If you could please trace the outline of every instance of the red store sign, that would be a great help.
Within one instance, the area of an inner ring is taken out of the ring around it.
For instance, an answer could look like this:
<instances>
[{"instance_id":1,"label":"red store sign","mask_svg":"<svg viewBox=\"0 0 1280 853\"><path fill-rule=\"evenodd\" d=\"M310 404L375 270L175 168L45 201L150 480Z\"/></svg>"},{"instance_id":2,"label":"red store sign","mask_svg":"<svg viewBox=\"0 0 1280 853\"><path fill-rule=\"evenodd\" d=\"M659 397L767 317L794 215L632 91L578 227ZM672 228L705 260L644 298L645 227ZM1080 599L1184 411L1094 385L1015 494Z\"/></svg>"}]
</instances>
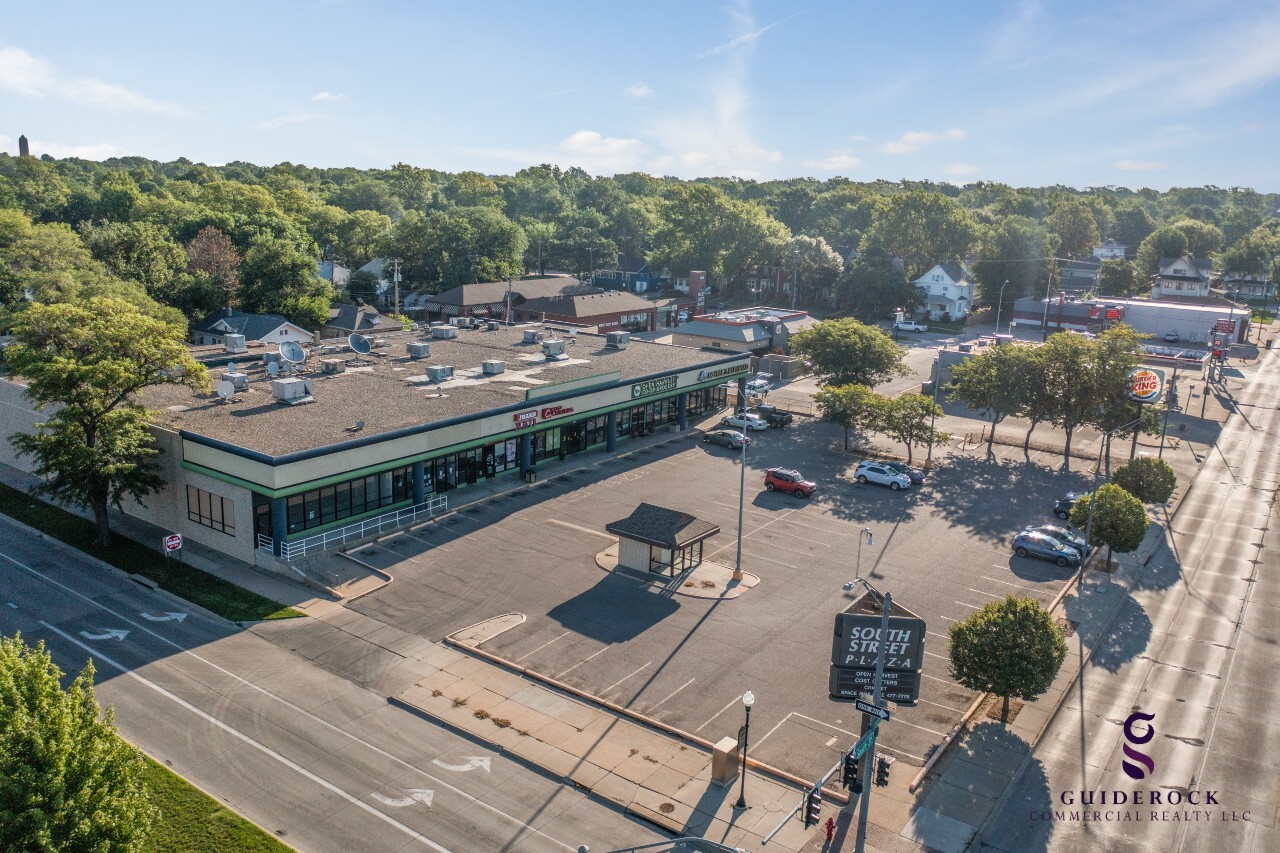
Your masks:
<instances>
[{"instance_id":1,"label":"red store sign","mask_svg":"<svg viewBox=\"0 0 1280 853\"><path fill-rule=\"evenodd\" d=\"M513 421L515 428L524 428L532 426L539 422L559 417L573 413L575 408L568 406L551 406L536 410L530 410L513 415Z\"/></svg>"},{"instance_id":2,"label":"red store sign","mask_svg":"<svg viewBox=\"0 0 1280 853\"><path fill-rule=\"evenodd\" d=\"M531 426L537 422L538 414L537 410L531 410L513 415L513 420L515 428L521 428Z\"/></svg>"}]
</instances>

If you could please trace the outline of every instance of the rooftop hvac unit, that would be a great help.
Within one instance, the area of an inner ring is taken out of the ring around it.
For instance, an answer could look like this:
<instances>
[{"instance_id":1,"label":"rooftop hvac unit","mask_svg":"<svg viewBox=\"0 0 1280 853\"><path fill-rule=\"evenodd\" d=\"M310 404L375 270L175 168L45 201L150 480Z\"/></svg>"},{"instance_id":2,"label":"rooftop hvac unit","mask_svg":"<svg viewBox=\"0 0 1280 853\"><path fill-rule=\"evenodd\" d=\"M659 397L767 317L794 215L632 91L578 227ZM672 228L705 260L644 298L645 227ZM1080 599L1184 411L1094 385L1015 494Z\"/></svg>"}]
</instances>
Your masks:
<instances>
[{"instance_id":1,"label":"rooftop hvac unit","mask_svg":"<svg viewBox=\"0 0 1280 853\"><path fill-rule=\"evenodd\" d=\"M505 361L494 359L482 361L482 371L484 375L497 375L505 372Z\"/></svg>"},{"instance_id":2,"label":"rooftop hvac unit","mask_svg":"<svg viewBox=\"0 0 1280 853\"><path fill-rule=\"evenodd\" d=\"M416 341L406 343L406 349L410 358L417 359L429 358L430 354L430 344L426 342Z\"/></svg>"},{"instance_id":3,"label":"rooftop hvac unit","mask_svg":"<svg viewBox=\"0 0 1280 853\"><path fill-rule=\"evenodd\" d=\"M522 342L526 344L539 343L543 338L543 332L539 330L528 329L523 332Z\"/></svg>"},{"instance_id":4,"label":"rooftop hvac unit","mask_svg":"<svg viewBox=\"0 0 1280 853\"><path fill-rule=\"evenodd\" d=\"M475 322L474 318L469 316L459 316L451 320L452 324L459 328L468 329L474 328Z\"/></svg>"},{"instance_id":5,"label":"rooftop hvac unit","mask_svg":"<svg viewBox=\"0 0 1280 853\"><path fill-rule=\"evenodd\" d=\"M249 378L248 374L241 372L223 372L221 379L232 383L235 391L243 391L248 389L249 383Z\"/></svg>"},{"instance_id":6,"label":"rooftop hvac unit","mask_svg":"<svg viewBox=\"0 0 1280 853\"><path fill-rule=\"evenodd\" d=\"M262 354L262 358L264 365L275 363L275 364L279 364L283 359L278 351L267 351Z\"/></svg>"},{"instance_id":7,"label":"rooftop hvac unit","mask_svg":"<svg viewBox=\"0 0 1280 853\"><path fill-rule=\"evenodd\" d=\"M327 345L320 347L320 355L333 355L339 353L339 347L335 345Z\"/></svg>"},{"instance_id":8,"label":"rooftop hvac unit","mask_svg":"<svg viewBox=\"0 0 1280 853\"><path fill-rule=\"evenodd\" d=\"M288 378L286 379L272 379L271 384L271 391L276 400L291 405L296 405L313 402L312 391L313 385L311 379Z\"/></svg>"},{"instance_id":9,"label":"rooftop hvac unit","mask_svg":"<svg viewBox=\"0 0 1280 853\"><path fill-rule=\"evenodd\" d=\"M498 331L501 327L501 322L496 320L490 320L487 324L488 331Z\"/></svg>"},{"instance_id":10,"label":"rooftop hvac unit","mask_svg":"<svg viewBox=\"0 0 1280 853\"><path fill-rule=\"evenodd\" d=\"M385 338L375 338L372 343L373 347L380 348L385 348L389 346L389 341Z\"/></svg>"},{"instance_id":11,"label":"rooftop hvac unit","mask_svg":"<svg viewBox=\"0 0 1280 853\"><path fill-rule=\"evenodd\" d=\"M332 375L344 372L345 368L345 362L339 359L326 359L322 361L322 369L324 374Z\"/></svg>"},{"instance_id":12,"label":"rooftop hvac unit","mask_svg":"<svg viewBox=\"0 0 1280 853\"><path fill-rule=\"evenodd\" d=\"M542 342L542 348L544 356L549 360L553 360L565 357L565 352L566 342L562 339L547 340Z\"/></svg>"},{"instance_id":13,"label":"rooftop hvac unit","mask_svg":"<svg viewBox=\"0 0 1280 853\"><path fill-rule=\"evenodd\" d=\"M432 337L440 339L450 339L457 338L458 334L458 329L454 326L438 326L432 328Z\"/></svg>"},{"instance_id":14,"label":"rooftop hvac unit","mask_svg":"<svg viewBox=\"0 0 1280 853\"><path fill-rule=\"evenodd\" d=\"M619 350L627 348L630 339L629 332L621 331L611 332L606 334L606 348L619 349Z\"/></svg>"},{"instance_id":15,"label":"rooftop hvac unit","mask_svg":"<svg viewBox=\"0 0 1280 853\"><path fill-rule=\"evenodd\" d=\"M231 353L242 353L247 352L246 339L244 335L238 334L225 334L224 341L225 351Z\"/></svg>"},{"instance_id":16,"label":"rooftop hvac unit","mask_svg":"<svg viewBox=\"0 0 1280 853\"><path fill-rule=\"evenodd\" d=\"M426 367L426 374L430 381L438 383L449 379L453 374L453 367L449 365L430 365Z\"/></svg>"}]
</instances>

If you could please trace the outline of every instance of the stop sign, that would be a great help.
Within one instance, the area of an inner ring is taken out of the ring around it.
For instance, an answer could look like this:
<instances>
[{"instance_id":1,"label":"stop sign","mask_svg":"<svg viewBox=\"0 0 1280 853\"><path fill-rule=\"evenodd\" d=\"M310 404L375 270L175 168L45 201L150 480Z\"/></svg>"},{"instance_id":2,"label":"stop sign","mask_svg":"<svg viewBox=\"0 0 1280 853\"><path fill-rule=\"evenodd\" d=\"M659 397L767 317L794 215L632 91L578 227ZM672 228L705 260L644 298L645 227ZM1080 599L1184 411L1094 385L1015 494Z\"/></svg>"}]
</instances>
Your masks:
<instances>
[{"instance_id":1,"label":"stop sign","mask_svg":"<svg viewBox=\"0 0 1280 853\"><path fill-rule=\"evenodd\" d=\"M163 541L164 547L166 552L172 552L182 548L183 540L181 534L168 534Z\"/></svg>"}]
</instances>

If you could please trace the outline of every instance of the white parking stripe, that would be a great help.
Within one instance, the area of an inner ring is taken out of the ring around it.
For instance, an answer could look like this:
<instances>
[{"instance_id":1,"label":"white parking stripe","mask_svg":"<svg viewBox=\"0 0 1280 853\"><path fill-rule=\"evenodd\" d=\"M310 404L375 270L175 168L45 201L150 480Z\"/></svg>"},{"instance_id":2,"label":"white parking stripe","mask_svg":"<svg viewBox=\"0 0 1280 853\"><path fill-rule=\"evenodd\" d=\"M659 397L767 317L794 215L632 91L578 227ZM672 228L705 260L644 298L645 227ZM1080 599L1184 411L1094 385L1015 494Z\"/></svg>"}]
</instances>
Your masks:
<instances>
[{"instance_id":1,"label":"white parking stripe","mask_svg":"<svg viewBox=\"0 0 1280 853\"><path fill-rule=\"evenodd\" d=\"M718 717L733 707L739 704L741 700L740 697L734 697L727 705L714 715L708 719L696 729L693 731L696 733L700 731L712 722Z\"/></svg>"},{"instance_id":2,"label":"white parking stripe","mask_svg":"<svg viewBox=\"0 0 1280 853\"><path fill-rule=\"evenodd\" d=\"M636 670L611 685L601 692L602 697L605 693L606 694L627 680L645 669L651 665L653 661L650 661L636 669Z\"/></svg>"},{"instance_id":3,"label":"white parking stripe","mask_svg":"<svg viewBox=\"0 0 1280 853\"><path fill-rule=\"evenodd\" d=\"M571 631L565 631L565 632L541 645L531 651L520 657L515 659L515 662L519 663L534 654L568 635Z\"/></svg>"},{"instance_id":4,"label":"white parking stripe","mask_svg":"<svg viewBox=\"0 0 1280 853\"><path fill-rule=\"evenodd\" d=\"M555 676L557 680L563 679L563 677L573 670L589 661L600 654L606 651L611 647L605 646L598 651L587 657Z\"/></svg>"},{"instance_id":5,"label":"white parking stripe","mask_svg":"<svg viewBox=\"0 0 1280 853\"><path fill-rule=\"evenodd\" d=\"M672 698L692 683L697 679L692 678L663 699L648 708L648 713L650 713L659 706Z\"/></svg>"}]
</instances>

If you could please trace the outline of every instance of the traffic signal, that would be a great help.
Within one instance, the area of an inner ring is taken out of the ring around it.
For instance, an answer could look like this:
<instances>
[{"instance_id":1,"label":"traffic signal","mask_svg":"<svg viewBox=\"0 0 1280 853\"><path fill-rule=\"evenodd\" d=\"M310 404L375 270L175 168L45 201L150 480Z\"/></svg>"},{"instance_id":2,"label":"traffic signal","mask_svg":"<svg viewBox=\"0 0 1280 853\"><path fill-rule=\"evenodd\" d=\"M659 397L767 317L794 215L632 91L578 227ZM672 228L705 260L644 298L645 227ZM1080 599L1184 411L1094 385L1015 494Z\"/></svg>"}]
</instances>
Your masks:
<instances>
[{"instance_id":1,"label":"traffic signal","mask_svg":"<svg viewBox=\"0 0 1280 853\"><path fill-rule=\"evenodd\" d=\"M816 785L807 793L804 814L804 822L806 829L810 826L815 825L819 822L822 804L822 792L821 785Z\"/></svg>"},{"instance_id":2,"label":"traffic signal","mask_svg":"<svg viewBox=\"0 0 1280 853\"><path fill-rule=\"evenodd\" d=\"M841 780L843 786L847 789L859 780L859 761L851 751L844 755L843 767Z\"/></svg>"},{"instance_id":3,"label":"traffic signal","mask_svg":"<svg viewBox=\"0 0 1280 853\"><path fill-rule=\"evenodd\" d=\"M877 759L875 784L882 787L888 785L891 766L895 759L891 756L878 754Z\"/></svg>"}]
</instances>

